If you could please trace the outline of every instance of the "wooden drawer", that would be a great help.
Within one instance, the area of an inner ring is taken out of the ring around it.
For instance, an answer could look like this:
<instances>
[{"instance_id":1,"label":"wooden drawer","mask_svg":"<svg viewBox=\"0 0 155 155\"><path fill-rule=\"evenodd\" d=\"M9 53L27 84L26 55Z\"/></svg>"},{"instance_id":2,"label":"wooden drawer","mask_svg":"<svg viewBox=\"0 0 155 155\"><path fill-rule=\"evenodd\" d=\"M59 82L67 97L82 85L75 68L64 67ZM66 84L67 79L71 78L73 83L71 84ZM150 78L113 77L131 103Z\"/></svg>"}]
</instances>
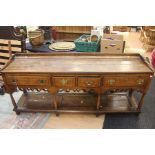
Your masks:
<instances>
[{"instance_id":1,"label":"wooden drawer","mask_svg":"<svg viewBox=\"0 0 155 155\"><path fill-rule=\"evenodd\" d=\"M75 85L75 77L53 77L53 85L57 87L74 87Z\"/></svg>"},{"instance_id":2,"label":"wooden drawer","mask_svg":"<svg viewBox=\"0 0 155 155\"><path fill-rule=\"evenodd\" d=\"M145 76L106 76L108 77L104 77L103 85L108 87L112 87L119 86L117 87L121 86L119 87L124 86L122 87L127 86L144 86L147 80L147 77Z\"/></svg>"},{"instance_id":3,"label":"wooden drawer","mask_svg":"<svg viewBox=\"0 0 155 155\"><path fill-rule=\"evenodd\" d=\"M31 85L44 85L42 86L47 85L45 86L50 85L50 78L47 76L35 76L37 75L33 76L34 75L29 76L25 75L27 76L6 76L7 83L11 85L28 85L26 86Z\"/></svg>"},{"instance_id":4,"label":"wooden drawer","mask_svg":"<svg viewBox=\"0 0 155 155\"><path fill-rule=\"evenodd\" d=\"M100 87L100 78L96 77L79 77L78 80L78 86L81 87Z\"/></svg>"}]
</instances>

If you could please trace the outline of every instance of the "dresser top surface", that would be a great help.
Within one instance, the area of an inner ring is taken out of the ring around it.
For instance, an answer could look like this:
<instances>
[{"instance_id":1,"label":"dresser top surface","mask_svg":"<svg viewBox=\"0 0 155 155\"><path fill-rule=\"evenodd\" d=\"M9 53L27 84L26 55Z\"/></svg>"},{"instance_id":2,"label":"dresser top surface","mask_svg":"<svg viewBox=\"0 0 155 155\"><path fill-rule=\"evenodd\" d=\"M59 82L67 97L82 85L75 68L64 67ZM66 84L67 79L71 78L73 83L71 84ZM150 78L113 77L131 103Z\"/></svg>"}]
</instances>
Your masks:
<instances>
[{"instance_id":1,"label":"dresser top surface","mask_svg":"<svg viewBox=\"0 0 155 155\"><path fill-rule=\"evenodd\" d=\"M139 54L87 54L22 54L24 55L19 55L15 56L11 63L1 72L14 73L27 73L25 72L32 73L152 73L152 71L147 65Z\"/></svg>"}]
</instances>

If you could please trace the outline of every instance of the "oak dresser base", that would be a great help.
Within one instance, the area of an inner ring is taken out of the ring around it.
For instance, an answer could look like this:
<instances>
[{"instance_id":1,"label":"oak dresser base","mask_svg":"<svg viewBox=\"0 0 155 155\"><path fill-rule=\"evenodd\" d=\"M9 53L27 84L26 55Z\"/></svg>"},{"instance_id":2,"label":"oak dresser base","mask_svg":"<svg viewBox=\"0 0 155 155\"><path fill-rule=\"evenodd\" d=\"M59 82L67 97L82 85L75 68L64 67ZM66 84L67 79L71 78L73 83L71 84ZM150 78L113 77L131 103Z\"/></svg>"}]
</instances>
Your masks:
<instances>
[{"instance_id":1,"label":"oak dresser base","mask_svg":"<svg viewBox=\"0 0 155 155\"><path fill-rule=\"evenodd\" d=\"M10 63L2 72L3 79L5 84L6 92L9 93L14 107L14 111L18 114L21 112L52 112L58 115L63 112L92 113L97 115L105 113L139 113L143 104L143 100L148 90L154 72L140 54L115 54L93 53L52 53L50 54L18 54L14 56ZM15 102L13 94L16 90L21 90L23 94L18 103ZM133 94L134 90L141 93L140 101L136 101Z\"/></svg>"}]
</instances>

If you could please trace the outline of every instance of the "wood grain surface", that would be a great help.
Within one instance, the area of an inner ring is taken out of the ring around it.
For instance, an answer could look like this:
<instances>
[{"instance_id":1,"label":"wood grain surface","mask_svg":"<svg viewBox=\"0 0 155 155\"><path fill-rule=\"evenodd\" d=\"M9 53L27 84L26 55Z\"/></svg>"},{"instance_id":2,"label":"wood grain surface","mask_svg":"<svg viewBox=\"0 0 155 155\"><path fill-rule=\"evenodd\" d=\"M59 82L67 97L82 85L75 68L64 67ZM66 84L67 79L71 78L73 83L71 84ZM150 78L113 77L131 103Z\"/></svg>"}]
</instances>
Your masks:
<instances>
[{"instance_id":1,"label":"wood grain surface","mask_svg":"<svg viewBox=\"0 0 155 155\"><path fill-rule=\"evenodd\" d=\"M55 73L65 73L63 72L70 73L121 73L148 73L152 72L151 70L141 58L141 56L137 54L123 54L113 55L99 54L95 55L75 54L70 54L72 55L67 54L57 55L53 54L44 55L40 54L36 54L34 55L20 55L16 56L14 60L12 62L4 71L5 72L37 72L42 73L46 72Z\"/></svg>"}]
</instances>

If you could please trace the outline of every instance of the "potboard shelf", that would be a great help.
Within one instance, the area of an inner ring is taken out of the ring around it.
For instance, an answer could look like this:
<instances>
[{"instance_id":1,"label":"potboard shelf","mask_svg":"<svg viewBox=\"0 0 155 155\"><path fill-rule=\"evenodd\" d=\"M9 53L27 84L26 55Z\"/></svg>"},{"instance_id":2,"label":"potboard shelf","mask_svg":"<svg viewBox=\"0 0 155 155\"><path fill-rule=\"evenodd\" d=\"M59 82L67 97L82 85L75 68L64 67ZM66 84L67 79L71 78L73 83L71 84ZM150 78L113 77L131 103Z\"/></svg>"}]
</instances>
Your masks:
<instances>
[{"instance_id":1,"label":"potboard shelf","mask_svg":"<svg viewBox=\"0 0 155 155\"><path fill-rule=\"evenodd\" d=\"M67 94L67 93L62 96L62 94L57 96L58 108L56 111L54 108L53 101L53 97L51 94L47 93L28 93L28 95L23 94L17 104L18 106L18 111L23 112L71 112L84 112L93 113L97 112L95 104L96 104L96 96L94 95L82 94ZM114 112L112 113L120 112L118 113L123 112L123 113L128 112L136 112L137 106L133 97L132 97L130 101L127 96L123 95L111 95L105 96L107 95L102 95L100 108L99 113L109 113ZM63 100L62 102L62 98L63 96Z\"/></svg>"}]
</instances>

